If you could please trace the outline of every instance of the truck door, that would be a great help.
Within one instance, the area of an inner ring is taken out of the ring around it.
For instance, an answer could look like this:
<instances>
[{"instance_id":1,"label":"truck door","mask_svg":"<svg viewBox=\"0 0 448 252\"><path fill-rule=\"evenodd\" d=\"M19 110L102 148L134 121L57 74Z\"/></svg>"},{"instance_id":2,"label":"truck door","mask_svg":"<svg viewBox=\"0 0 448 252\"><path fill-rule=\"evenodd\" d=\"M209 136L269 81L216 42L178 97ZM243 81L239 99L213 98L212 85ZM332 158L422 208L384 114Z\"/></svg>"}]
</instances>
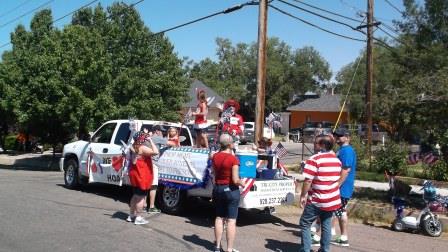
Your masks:
<instances>
[{"instance_id":1,"label":"truck door","mask_svg":"<svg viewBox=\"0 0 448 252\"><path fill-rule=\"evenodd\" d=\"M85 167L86 171L89 176L89 182L98 182L118 185L122 185L122 178L121 174L123 161L121 146L121 139L126 143L130 133L129 127L129 123L124 123L118 124L115 122L105 123L99 130L97 130L94 134L89 145L86 150L83 160L85 161Z\"/></svg>"}]
</instances>

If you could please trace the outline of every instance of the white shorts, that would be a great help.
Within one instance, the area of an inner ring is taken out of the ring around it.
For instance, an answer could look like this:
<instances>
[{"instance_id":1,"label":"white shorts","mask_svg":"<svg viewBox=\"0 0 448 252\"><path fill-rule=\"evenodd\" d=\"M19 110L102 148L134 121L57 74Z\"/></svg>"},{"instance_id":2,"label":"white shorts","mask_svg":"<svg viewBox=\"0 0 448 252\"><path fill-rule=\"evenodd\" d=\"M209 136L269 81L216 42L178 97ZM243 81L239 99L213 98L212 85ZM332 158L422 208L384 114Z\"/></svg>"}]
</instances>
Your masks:
<instances>
[{"instance_id":1,"label":"white shorts","mask_svg":"<svg viewBox=\"0 0 448 252\"><path fill-rule=\"evenodd\" d=\"M159 176L158 173L158 169L157 165L153 164L153 182L152 184L153 186L158 185Z\"/></svg>"}]
</instances>

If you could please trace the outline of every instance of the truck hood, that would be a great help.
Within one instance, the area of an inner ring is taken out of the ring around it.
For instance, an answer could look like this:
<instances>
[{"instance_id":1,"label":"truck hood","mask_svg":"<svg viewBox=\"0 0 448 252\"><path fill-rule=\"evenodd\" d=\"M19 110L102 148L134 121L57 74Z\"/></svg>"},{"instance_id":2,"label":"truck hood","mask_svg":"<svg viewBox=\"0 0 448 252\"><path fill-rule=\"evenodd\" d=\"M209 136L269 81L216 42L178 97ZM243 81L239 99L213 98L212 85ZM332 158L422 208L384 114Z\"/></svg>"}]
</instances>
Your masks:
<instances>
[{"instance_id":1,"label":"truck hood","mask_svg":"<svg viewBox=\"0 0 448 252\"><path fill-rule=\"evenodd\" d=\"M78 141L74 142L64 145L63 152L63 156L68 153L74 153L76 154L81 152L89 142L80 140L82 141Z\"/></svg>"}]
</instances>

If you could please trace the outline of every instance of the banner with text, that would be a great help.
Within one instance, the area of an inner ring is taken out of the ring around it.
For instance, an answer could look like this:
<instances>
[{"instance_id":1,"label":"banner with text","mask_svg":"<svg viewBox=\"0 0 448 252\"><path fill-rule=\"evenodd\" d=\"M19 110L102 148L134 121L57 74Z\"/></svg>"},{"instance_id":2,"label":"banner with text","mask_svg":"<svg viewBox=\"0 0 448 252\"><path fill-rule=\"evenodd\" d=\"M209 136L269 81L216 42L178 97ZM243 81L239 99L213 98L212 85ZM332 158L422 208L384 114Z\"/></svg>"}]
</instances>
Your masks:
<instances>
[{"instance_id":1,"label":"banner with text","mask_svg":"<svg viewBox=\"0 0 448 252\"><path fill-rule=\"evenodd\" d=\"M209 178L210 171L209 170L209 149L200 149L188 147L180 147L178 148L170 148L164 151L160 158L155 163L159 169L159 181L163 184L171 187L175 187L183 189L188 189L198 187L205 186Z\"/></svg>"}]
</instances>

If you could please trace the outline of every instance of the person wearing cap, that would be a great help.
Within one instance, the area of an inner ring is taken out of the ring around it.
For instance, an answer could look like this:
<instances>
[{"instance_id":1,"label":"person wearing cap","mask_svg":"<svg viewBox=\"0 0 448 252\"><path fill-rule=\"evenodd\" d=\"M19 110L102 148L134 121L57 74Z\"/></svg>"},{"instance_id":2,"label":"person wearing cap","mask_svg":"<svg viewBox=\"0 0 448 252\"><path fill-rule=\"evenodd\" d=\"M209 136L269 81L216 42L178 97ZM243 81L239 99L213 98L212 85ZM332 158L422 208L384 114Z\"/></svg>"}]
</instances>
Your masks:
<instances>
[{"instance_id":1,"label":"person wearing cap","mask_svg":"<svg viewBox=\"0 0 448 252\"><path fill-rule=\"evenodd\" d=\"M343 246L349 246L348 237L348 218L346 208L349 201L352 196L354 189L354 183L356 174L357 158L356 153L354 149L350 144L350 131L344 128L338 128L334 133L337 143L340 147L337 155L342 164L342 169L341 176L339 180L341 199L341 208L336 211L335 214L339 223L340 230L341 234L339 237L332 241L332 244ZM336 224L336 217L333 220L333 228Z\"/></svg>"},{"instance_id":2,"label":"person wearing cap","mask_svg":"<svg viewBox=\"0 0 448 252\"><path fill-rule=\"evenodd\" d=\"M244 186L244 182L239 177L239 161L233 154L234 143L231 135L227 134L222 134L219 139L220 147L220 151L212 156L212 168L214 176L213 201L215 203L216 211L215 228L214 232L215 236L215 251L218 252L223 251L221 248L221 241L224 229L224 223L227 224L226 234L227 240L227 251L232 252L236 251L233 247L236 231L236 221L238 214L238 209L240 198L239 186Z\"/></svg>"},{"instance_id":3,"label":"person wearing cap","mask_svg":"<svg viewBox=\"0 0 448 252\"><path fill-rule=\"evenodd\" d=\"M147 224L149 222L140 215L143 210L145 198L152 184L153 178L152 156L156 155L159 153L157 148L151 139L149 134L142 131L134 133L133 139L134 141L132 148L131 147L133 157L129 173L129 177L133 190L133 195L130 202L130 214L126 221L130 222L134 222L134 224L139 225ZM149 143L150 147L145 145L146 141Z\"/></svg>"}]
</instances>

